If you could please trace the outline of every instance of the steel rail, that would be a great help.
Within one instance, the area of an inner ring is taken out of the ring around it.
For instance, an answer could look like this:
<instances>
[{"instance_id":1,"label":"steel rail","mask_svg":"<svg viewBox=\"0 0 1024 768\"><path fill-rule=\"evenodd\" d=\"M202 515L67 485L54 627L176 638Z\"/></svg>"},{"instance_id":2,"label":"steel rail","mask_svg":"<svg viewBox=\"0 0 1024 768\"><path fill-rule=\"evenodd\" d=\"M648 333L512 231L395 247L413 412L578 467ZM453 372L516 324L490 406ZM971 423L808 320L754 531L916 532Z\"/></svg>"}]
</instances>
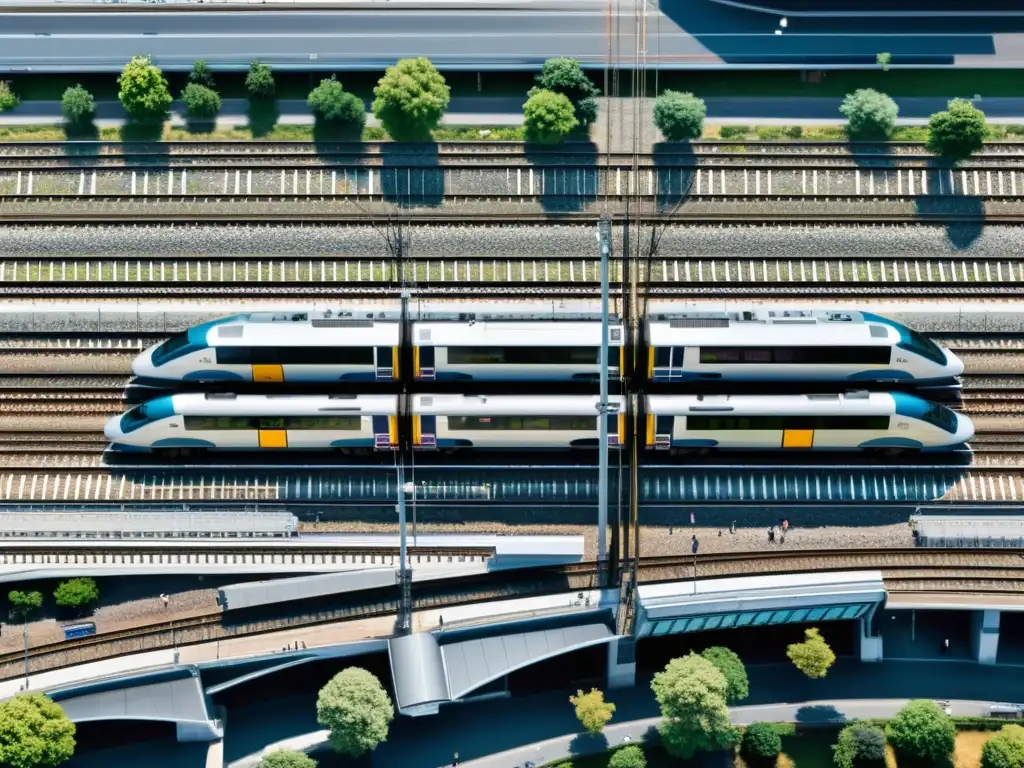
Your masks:
<instances>
[{"instance_id":1,"label":"steel rail","mask_svg":"<svg viewBox=\"0 0 1024 768\"><path fill-rule=\"evenodd\" d=\"M985 583L978 593L993 594L1017 593L1024 580L1024 560L1015 552L978 549L899 549L836 550L832 549L700 554L696 557L698 578L808 573L835 570L880 570L894 591L918 591L952 578ZM212 641L393 614L397 609L398 595L386 596L383 589L372 594L352 596L337 604L269 618L232 620L230 625L224 623L225 615L218 611L31 647L28 652L30 673L58 669L130 653L186 646ZM581 563L566 566L477 575L413 584L414 609L420 610L506 598L575 591L600 587L596 563ZM639 583L692 580L694 556L686 555L641 558L636 578ZM11 679L24 673L24 651L0 653L0 678Z\"/></svg>"}]
</instances>

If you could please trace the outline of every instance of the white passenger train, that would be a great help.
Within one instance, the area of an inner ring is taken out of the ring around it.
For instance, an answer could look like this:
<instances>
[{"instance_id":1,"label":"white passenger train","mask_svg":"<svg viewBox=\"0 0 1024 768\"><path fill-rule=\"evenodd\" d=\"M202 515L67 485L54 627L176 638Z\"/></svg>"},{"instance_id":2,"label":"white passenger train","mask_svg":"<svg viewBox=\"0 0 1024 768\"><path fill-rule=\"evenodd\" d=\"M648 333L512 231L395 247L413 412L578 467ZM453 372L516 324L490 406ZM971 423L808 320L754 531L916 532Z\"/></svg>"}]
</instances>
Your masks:
<instances>
[{"instance_id":1,"label":"white passenger train","mask_svg":"<svg viewBox=\"0 0 1024 768\"><path fill-rule=\"evenodd\" d=\"M202 382L225 381L256 382L379 382L400 379L400 347L402 335L401 317L393 312L306 311L240 314L200 324L140 354L133 364L134 375L145 380ZM567 381L598 379L601 336L600 316L564 313L533 318L527 310L500 307L488 312L431 312L423 314L434 319L411 321L413 381ZM609 332L611 376L618 377L623 362L624 342L622 323L612 323Z\"/></svg>"},{"instance_id":2,"label":"white passenger train","mask_svg":"<svg viewBox=\"0 0 1024 768\"><path fill-rule=\"evenodd\" d=\"M399 443L399 396L392 395L248 395L187 393L153 399L109 421L104 432L116 450L176 453L210 450L300 450L305 449L355 451L395 450ZM424 450L487 449L522 450L596 449L598 442L598 397L484 396L418 396L410 398L413 447ZM609 415L609 446L620 447L623 437L622 397L610 398L617 412Z\"/></svg>"},{"instance_id":3,"label":"white passenger train","mask_svg":"<svg viewBox=\"0 0 1024 768\"><path fill-rule=\"evenodd\" d=\"M694 395L651 395L646 398L646 447L651 450L686 452L725 449L762 450L874 450L890 453L924 451L949 451L974 437L974 426L968 417L910 394L851 392L844 394L768 396Z\"/></svg>"},{"instance_id":4,"label":"white passenger train","mask_svg":"<svg viewBox=\"0 0 1024 768\"><path fill-rule=\"evenodd\" d=\"M738 312L698 312L666 313L649 317L646 327L647 379L656 382L740 381L780 381L921 382L949 380L963 373L963 362L921 334L901 324L871 313L854 311L758 309Z\"/></svg>"}]
</instances>

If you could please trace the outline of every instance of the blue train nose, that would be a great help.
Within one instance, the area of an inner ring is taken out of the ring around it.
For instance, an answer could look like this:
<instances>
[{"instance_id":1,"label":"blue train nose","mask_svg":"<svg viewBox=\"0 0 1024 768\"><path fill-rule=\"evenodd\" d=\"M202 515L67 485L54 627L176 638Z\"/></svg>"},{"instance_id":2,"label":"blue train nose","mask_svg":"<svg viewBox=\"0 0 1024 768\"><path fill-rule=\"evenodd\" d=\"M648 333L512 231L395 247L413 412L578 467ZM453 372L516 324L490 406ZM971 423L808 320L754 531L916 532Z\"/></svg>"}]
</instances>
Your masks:
<instances>
[{"instance_id":1,"label":"blue train nose","mask_svg":"<svg viewBox=\"0 0 1024 768\"><path fill-rule=\"evenodd\" d=\"M134 359L132 363L132 371L134 375L139 378L154 378L156 372L152 360L153 351L156 347L151 347L143 352Z\"/></svg>"},{"instance_id":2,"label":"blue train nose","mask_svg":"<svg viewBox=\"0 0 1024 768\"><path fill-rule=\"evenodd\" d=\"M962 414L957 414L957 425L956 440L959 442L967 442L973 438L975 434L975 428L970 418Z\"/></svg>"},{"instance_id":3,"label":"blue train nose","mask_svg":"<svg viewBox=\"0 0 1024 768\"><path fill-rule=\"evenodd\" d=\"M111 442L117 442L123 438L124 434L120 426L124 414L113 417L105 424L104 433L105 437Z\"/></svg>"}]
</instances>

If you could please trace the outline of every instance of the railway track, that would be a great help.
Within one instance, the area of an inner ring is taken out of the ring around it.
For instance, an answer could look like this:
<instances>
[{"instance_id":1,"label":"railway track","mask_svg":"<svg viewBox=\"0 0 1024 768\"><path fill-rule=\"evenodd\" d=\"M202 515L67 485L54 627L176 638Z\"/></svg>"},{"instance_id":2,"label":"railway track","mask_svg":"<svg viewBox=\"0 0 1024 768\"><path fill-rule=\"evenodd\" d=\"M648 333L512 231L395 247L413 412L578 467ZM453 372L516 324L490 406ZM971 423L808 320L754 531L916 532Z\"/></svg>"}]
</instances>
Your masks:
<instances>
[{"instance_id":1,"label":"railway track","mask_svg":"<svg viewBox=\"0 0 1024 768\"><path fill-rule=\"evenodd\" d=\"M888 590L895 592L957 591L990 594L1015 594L1024 587L1024 559L1015 553L972 549L964 550L888 549L884 550L796 550L771 552L706 554L696 558L699 578L817 572L824 570L881 570ZM343 602L256 620L234 619L228 625L219 611L92 636L80 639L30 647L28 657L30 674L128 654L344 621L393 614L398 610L397 597L383 592L352 596ZM481 575L449 580L444 583L426 582L412 586L414 611L514 597L590 589L599 586L597 569L591 562L530 572ZM692 579L693 557L687 556L643 558L637 573L638 584ZM25 658L23 652L0 653L0 679L11 679L25 674Z\"/></svg>"}]
</instances>

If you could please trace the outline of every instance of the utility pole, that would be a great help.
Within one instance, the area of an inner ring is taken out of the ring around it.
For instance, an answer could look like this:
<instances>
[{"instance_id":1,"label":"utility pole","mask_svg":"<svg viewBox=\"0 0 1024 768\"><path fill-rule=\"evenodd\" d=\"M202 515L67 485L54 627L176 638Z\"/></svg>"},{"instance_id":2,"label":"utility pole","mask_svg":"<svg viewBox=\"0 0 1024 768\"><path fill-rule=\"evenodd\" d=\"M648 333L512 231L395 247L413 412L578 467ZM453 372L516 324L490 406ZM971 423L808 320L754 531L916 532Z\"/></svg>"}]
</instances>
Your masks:
<instances>
[{"instance_id":1,"label":"utility pole","mask_svg":"<svg viewBox=\"0 0 1024 768\"><path fill-rule=\"evenodd\" d=\"M398 616L398 630L402 635L411 632L411 615L412 611L411 590L411 575L408 568L407 545L406 495L409 490L406 486L405 477L406 453L412 458L412 446L410 441L411 427L410 397L407 388L403 382L399 419L401 425L398 450L396 454L396 478L397 500L396 510L398 515L400 560L399 578L400 596ZM412 294L404 286L401 295L401 324L403 336L409 327L408 318L408 304ZM401 233L397 239L399 254L401 251ZM411 490L415 493L414 485Z\"/></svg>"},{"instance_id":2,"label":"utility pole","mask_svg":"<svg viewBox=\"0 0 1024 768\"><path fill-rule=\"evenodd\" d=\"M30 676L29 645L28 629L27 614L24 617L23 629L24 649L25 686L24 690L28 691L30 684L29 680Z\"/></svg>"},{"instance_id":3,"label":"utility pole","mask_svg":"<svg viewBox=\"0 0 1024 768\"><path fill-rule=\"evenodd\" d=\"M609 479L608 474L608 424L609 404L608 400L609 334L609 256L611 245L611 217L607 214L603 214L599 222L598 233L601 255L601 291L602 335L599 360L600 370L599 439L598 532L598 564L603 576L607 563L608 553L607 544Z\"/></svg>"}]
</instances>

